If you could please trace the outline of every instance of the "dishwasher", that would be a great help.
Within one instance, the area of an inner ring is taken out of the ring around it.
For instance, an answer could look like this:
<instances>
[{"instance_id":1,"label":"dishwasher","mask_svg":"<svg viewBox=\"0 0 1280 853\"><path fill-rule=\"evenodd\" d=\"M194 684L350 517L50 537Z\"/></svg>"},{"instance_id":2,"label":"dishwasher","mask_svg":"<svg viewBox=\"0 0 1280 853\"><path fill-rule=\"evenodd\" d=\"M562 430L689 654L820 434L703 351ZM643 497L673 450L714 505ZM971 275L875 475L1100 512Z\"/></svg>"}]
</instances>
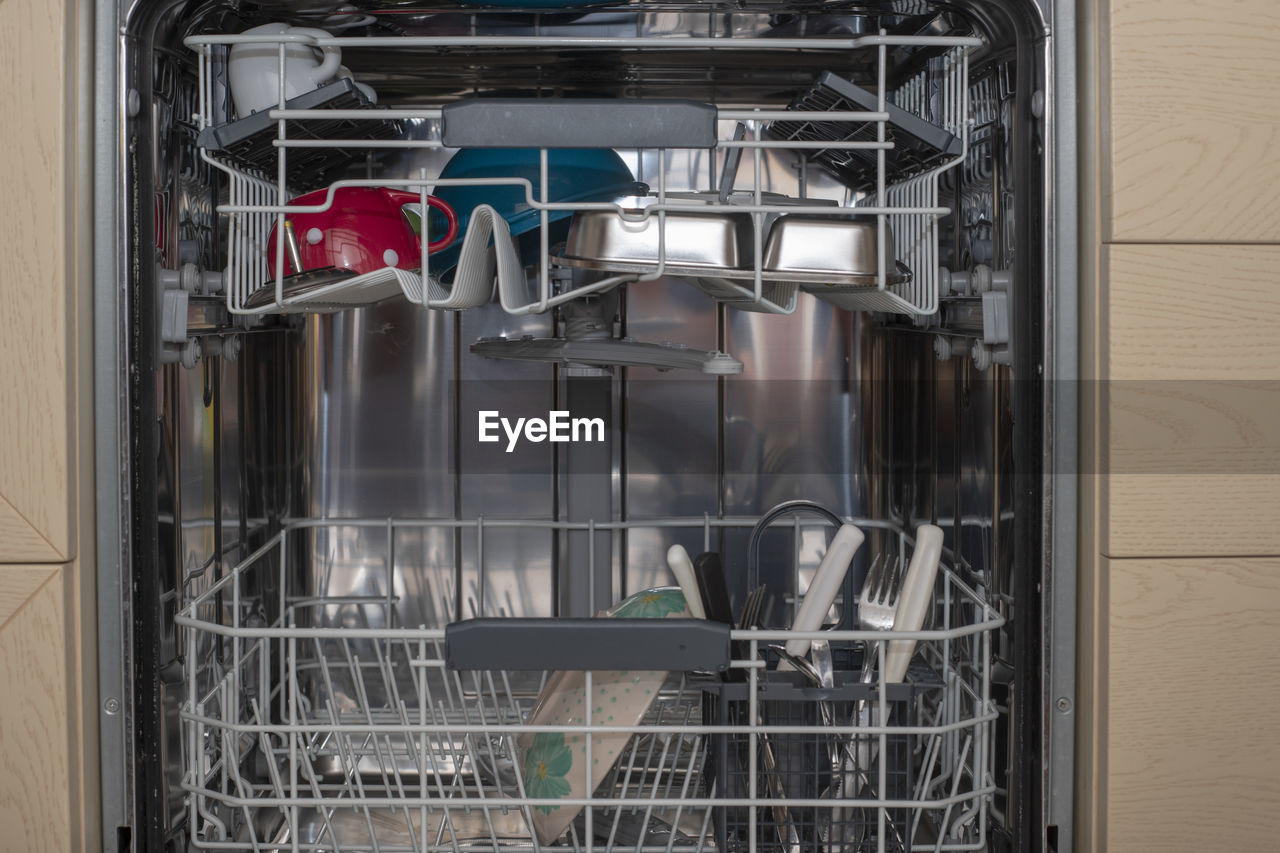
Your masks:
<instances>
[{"instance_id":1,"label":"dishwasher","mask_svg":"<svg viewBox=\"0 0 1280 853\"><path fill-rule=\"evenodd\" d=\"M756 853L1072 850L1075 558L1074 6L1046 0L434 0L145 0L97 4L95 39L95 369L103 845L109 851L714 851Z\"/></svg>"}]
</instances>

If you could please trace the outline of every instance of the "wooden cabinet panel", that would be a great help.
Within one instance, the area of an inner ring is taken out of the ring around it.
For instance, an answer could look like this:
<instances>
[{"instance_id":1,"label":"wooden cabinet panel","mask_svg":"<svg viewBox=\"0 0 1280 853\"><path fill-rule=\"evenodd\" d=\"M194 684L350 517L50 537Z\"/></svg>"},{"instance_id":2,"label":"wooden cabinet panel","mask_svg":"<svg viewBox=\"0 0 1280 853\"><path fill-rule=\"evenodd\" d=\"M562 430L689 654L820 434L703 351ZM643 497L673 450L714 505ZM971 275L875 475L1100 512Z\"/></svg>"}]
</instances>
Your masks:
<instances>
[{"instance_id":1,"label":"wooden cabinet panel","mask_svg":"<svg viewBox=\"0 0 1280 853\"><path fill-rule=\"evenodd\" d=\"M1107 648L1105 740L1107 850L1134 853L1180 850L1272 850L1280 830L1280 776L1275 773L1280 757L1280 659L1274 652L1280 642L1280 558L1226 559L1105 560Z\"/></svg>"},{"instance_id":2,"label":"wooden cabinet panel","mask_svg":"<svg viewBox=\"0 0 1280 853\"><path fill-rule=\"evenodd\" d=\"M40 531L35 527L0 494L0 561L7 562L22 560L30 561L51 560L57 557L58 551Z\"/></svg>"},{"instance_id":3,"label":"wooden cabinet panel","mask_svg":"<svg viewBox=\"0 0 1280 853\"><path fill-rule=\"evenodd\" d=\"M72 724L79 699L67 676L78 669L73 663L75 630L66 613L71 567L1 567L0 572L0 601L8 611L8 619L0 625L0 773L0 826L5 834L0 846L7 850L63 852L73 848L73 839L80 822L71 805L81 759L73 747ZM14 602L15 594L39 581L24 601Z\"/></svg>"},{"instance_id":4,"label":"wooden cabinet panel","mask_svg":"<svg viewBox=\"0 0 1280 853\"><path fill-rule=\"evenodd\" d=\"M1102 98L1110 119L1102 166L1104 185L1104 240L1189 242L1280 241L1280 118L1275 81L1280 78L1280 53L1274 46L1280 31L1280 4L1272 0L1236 0L1220 3L1161 0L1101 0L1109 12L1109 69L1104 73Z\"/></svg>"},{"instance_id":5,"label":"wooden cabinet panel","mask_svg":"<svg viewBox=\"0 0 1280 853\"><path fill-rule=\"evenodd\" d=\"M1108 380L1280 380L1280 262L1280 246L1250 245L1113 245L1105 247L1104 371Z\"/></svg>"},{"instance_id":6,"label":"wooden cabinet panel","mask_svg":"<svg viewBox=\"0 0 1280 853\"><path fill-rule=\"evenodd\" d=\"M0 569L0 630L20 610L43 585L58 574L60 568L47 566L22 566L2 565Z\"/></svg>"},{"instance_id":7,"label":"wooden cabinet panel","mask_svg":"<svg viewBox=\"0 0 1280 853\"><path fill-rule=\"evenodd\" d=\"M0 278L0 382L0 493L0 505L0 561L63 561L71 557L71 505L69 481L71 461L70 412L73 327L68 285L72 212L67 191L72 173L72 137L68 133L66 86L68 74L74 74L74 51L68 51L66 3L41 0L6 0L0 4L0 76L7 82L0 100L0 149L5 152L5 203L0 206L0 232L5 234L8 248Z\"/></svg>"},{"instance_id":8,"label":"wooden cabinet panel","mask_svg":"<svg viewBox=\"0 0 1280 853\"><path fill-rule=\"evenodd\" d=\"M1103 470L1107 471L1101 517L1103 554L1115 556L1280 554L1280 352L1280 246L1111 245L1103 251L1107 277L1102 324Z\"/></svg>"}]
</instances>

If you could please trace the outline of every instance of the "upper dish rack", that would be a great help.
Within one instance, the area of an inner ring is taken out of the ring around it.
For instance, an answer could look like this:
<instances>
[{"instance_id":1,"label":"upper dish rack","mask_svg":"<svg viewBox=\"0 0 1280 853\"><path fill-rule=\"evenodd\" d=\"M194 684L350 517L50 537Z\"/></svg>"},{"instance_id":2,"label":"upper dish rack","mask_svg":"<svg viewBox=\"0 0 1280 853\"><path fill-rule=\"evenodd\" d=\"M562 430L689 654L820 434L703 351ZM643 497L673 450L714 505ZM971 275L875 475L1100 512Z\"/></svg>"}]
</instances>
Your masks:
<instances>
[{"instance_id":1,"label":"upper dish rack","mask_svg":"<svg viewBox=\"0 0 1280 853\"><path fill-rule=\"evenodd\" d=\"M217 138L216 109L226 48L246 42L276 44L283 60L286 47L300 42L320 50L360 45L385 49L547 48L703 51L742 49L779 52L855 52L876 56L876 85L864 90L874 109L843 102L828 108L801 91L788 109L717 106L670 100L470 100L423 108L310 109L294 100L267 112L276 132L248 158L227 156L206 142L200 156L228 176L228 198L217 210L230 218L225 289L228 310L234 314L319 312L369 304L399 293L425 308L464 309L497 300L509 314L542 313L559 304L626 283L678 275L733 308L771 313L792 313L801 289L843 308L929 316L939 307L938 219L951 211L939 203L939 175L963 161L966 153L968 51L982 43L977 38L875 35L848 38L496 36L325 37L292 32L277 35L207 34L185 40L199 57L199 123L202 141ZM336 191L373 185L417 192L421 211L433 192L468 199L456 212L463 224L456 241L442 253L429 253L426 219L416 228L421 269L387 260L387 267L302 288L291 287L288 215L330 211ZM299 155L396 149L525 149L536 156L529 168L454 176L421 167L414 176L331 180L320 203L300 206L281 202L317 187L295 185L305 173L290 165ZM657 175L606 195L556 191L556 163L568 147L616 151L634 172L655 163ZM591 217L613 222L620 231L642 235L640 257L586 257L560 248L569 224L569 251ZM850 160L842 151L873 167L839 199L807 195L804 166ZM802 222L847 223L848 237L815 241L812 233L799 255L819 265L778 265L786 243L773 232L788 218L797 231ZM736 240L737 260L680 258L676 253L692 223L717 229ZM952 140L940 156L896 159L903 134L895 121L905 114ZM929 48L937 53L903 85L888 89L888 54L902 47ZM761 174L782 168L798 174L798 198L769 194ZM858 244L863 269L828 268L828 247ZM386 128L410 119L425 127L424 138L387 138ZM732 191L742 153L749 153L750 190ZM510 206L483 203L503 189L518 200ZM698 163L677 177L670 174L674 162ZM320 136L322 127L342 128L342 136ZM584 108L596 111L594 120L581 122ZM573 268L596 269L594 281ZM346 133L364 125L377 132Z\"/></svg>"}]
</instances>

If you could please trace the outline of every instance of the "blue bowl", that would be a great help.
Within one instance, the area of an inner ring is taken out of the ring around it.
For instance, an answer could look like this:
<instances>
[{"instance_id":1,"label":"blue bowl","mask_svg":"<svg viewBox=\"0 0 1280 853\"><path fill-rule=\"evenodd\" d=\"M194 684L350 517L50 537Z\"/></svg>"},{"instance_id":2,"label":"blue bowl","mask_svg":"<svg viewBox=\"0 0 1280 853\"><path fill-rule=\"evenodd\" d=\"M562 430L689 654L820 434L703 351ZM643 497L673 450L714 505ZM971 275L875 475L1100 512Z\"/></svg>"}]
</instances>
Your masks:
<instances>
[{"instance_id":1,"label":"blue bowl","mask_svg":"<svg viewBox=\"0 0 1280 853\"><path fill-rule=\"evenodd\" d=\"M549 149L548 154L548 201L561 203L609 201L620 196L647 194L647 186L636 182L631 172L616 152L608 149ZM506 220L514 238L536 230L540 223L540 211L528 205L523 185L483 186L439 186L433 194L449 204L458 215L459 235L456 242L430 257L430 268L438 274L447 273L455 266L471 213L480 204L489 204ZM461 149L447 162L439 177L443 179L481 178L523 178L532 182L534 199L541 199L540 153L538 149ZM555 243L565 238L572 211L549 211L550 242ZM520 240L522 260L527 264L536 258L538 240Z\"/></svg>"}]
</instances>

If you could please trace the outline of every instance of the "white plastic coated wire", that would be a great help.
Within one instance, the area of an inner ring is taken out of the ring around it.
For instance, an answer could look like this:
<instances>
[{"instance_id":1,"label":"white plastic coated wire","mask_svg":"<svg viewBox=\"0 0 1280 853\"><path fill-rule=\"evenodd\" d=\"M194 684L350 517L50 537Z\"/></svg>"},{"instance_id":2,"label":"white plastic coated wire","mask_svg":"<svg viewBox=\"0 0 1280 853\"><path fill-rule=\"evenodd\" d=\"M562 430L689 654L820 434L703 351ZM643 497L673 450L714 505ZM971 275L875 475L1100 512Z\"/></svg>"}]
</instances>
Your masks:
<instances>
[{"instance_id":1,"label":"white plastic coated wire","mask_svg":"<svg viewBox=\"0 0 1280 853\"><path fill-rule=\"evenodd\" d=\"M799 285L761 267L765 217L778 214L849 215L851 208L769 205L756 182L754 205L687 204L657 187L658 201L641 215L659 217L659 241L665 241L667 212L751 214L755 240L750 267L725 276L695 277L694 283L714 298L740 308L778 314L794 311L797 287L846 308L928 315L938 309L938 219L950 213L938 200L938 175L962 161L967 147L967 52L981 42L974 38L876 35L847 39L776 39L734 36L665 38L661 36L609 37L485 36L417 37L319 37L294 33L262 35L211 34L189 37L185 43L197 52L200 66L199 126L213 124L215 47L248 42L279 44L282 69L286 43L395 49L467 47L581 48L658 47L681 50L730 49L872 51L877 58L877 111L813 112L719 108L719 119L752 122L757 129L772 119L867 123L876 126L875 141L800 141L721 138L716 147L752 151L758 174L761 151L792 151L799 155L815 149L862 149L876 152L877 183L852 212L876 218L878 254L875 283L862 286ZM315 187L285 187L290 150L331 146L344 149L440 148L440 140L293 139L287 130L293 123L340 118L440 118L441 109L286 110L282 72L279 104L269 114L277 123L275 181L203 150L202 156L230 176L230 196L218 209L233 221L228 245L227 304L231 313L294 312L370 303L399 291L412 301L437 310L474 307L476 290L454 295L431 275L425 224L421 236L425 269L353 277L307 297L287 298L284 291L284 233L279 226L275 245L267 245L270 228L281 225L286 213L327 211L336 187L384 185L426 192L445 185L514 186L523 189L528 209L539 212L539 249L534 288L498 288L502 308L512 314L540 313L566 301L624 283L657 279L663 273L663 259L651 270L622 272L564 293L553 293L548 226L550 212L608 210L624 215L625 208L615 203L556 203L548 201L547 149L541 149L541 193L526 179L517 176L447 181L425 175L407 180L333 182L324 204L296 208L285 204L290 190L309 191ZM885 185L886 166L893 158L893 143L886 138L887 102L940 122L965 144L960 156L895 185ZM896 92L886 90L888 49L905 46L933 46L945 51L935 62L941 74L924 71ZM248 294L274 283L274 298L266 308L245 309ZM484 272L460 270L455 279L468 283ZM910 270L909 280L897 284L897 260ZM266 264L267 252L275 255L277 273L273 280ZM886 258L885 246L895 244L899 258Z\"/></svg>"},{"instance_id":2,"label":"white plastic coated wire","mask_svg":"<svg viewBox=\"0 0 1280 853\"><path fill-rule=\"evenodd\" d=\"M793 699L768 660L768 646L801 637L787 630L735 630L731 636L745 644L730 668L745 673L736 701L714 674L670 672L638 725L618 725L587 707L583 722L530 721L530 711L550 672L456 671L447 666L444 626L401 627L403 576L416 570L394 543L432 530L474 539L483 579L486 536L587 530L616 537L645 530L702 529L707 544L719 528L751 528L754 518L560 523L542 520L312 519L294 521L181 608L177 621L185 636L185 698L181 708L184 788L192 847L211 850L346 851L541 850L535 827L540 815L565 807L581 813L558 832L558 849L623 851L734 849L746 853L780 850L780 813L811 849L823 849L823 821L837 814L866 851L982 849L991 795L994 706L990 694L991 635L1004 621L956 566L942 566L929 631L820 631L802 635L844 649L865 642L882 663L889 639L917 639L915 663L897 700L883 682L866 686L876 714L872 726L845 711L824 723L813 699ZM290 586L289 578L323 575L323 569L300 567L302 538L352 529L386 536L380 593L352 596ZM857 793L833 800L815 783L831 751L856 742L874 744L879 766L867 767ZM585 745L583 765L522 751L520 741L540 734ZM851 518L862 527L884 529L899 559L912 545L907 532L889 522ZM573 772L591 772L593 750L608 763L600 784L570 783ZM585 673L585 696L610 677L608 673ZM797 550L807 525L791 519L777 525L794 528ZM819 694L838 707L842 696L838 688ZM440 589L448 613L453 590Z\"/></svg>"}]
</instances>

